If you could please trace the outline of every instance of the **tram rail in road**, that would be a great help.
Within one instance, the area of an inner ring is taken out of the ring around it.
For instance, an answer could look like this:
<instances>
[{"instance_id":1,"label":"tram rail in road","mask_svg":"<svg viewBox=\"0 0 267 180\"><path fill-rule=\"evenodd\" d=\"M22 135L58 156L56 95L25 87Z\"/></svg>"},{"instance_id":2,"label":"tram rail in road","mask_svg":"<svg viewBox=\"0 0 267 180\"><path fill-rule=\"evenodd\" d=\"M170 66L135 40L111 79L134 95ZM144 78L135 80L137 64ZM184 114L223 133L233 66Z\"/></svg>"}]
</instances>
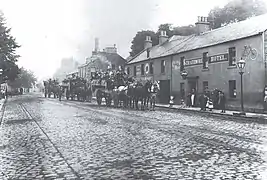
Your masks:
<instances>
[{"instance_id":1,"label":"tram rail in road","mask_svg":"<svg viewBox=\"0 0 267 180\"><path fill-rule=\"evenodd\" d=\"M80 175L76 172L72 166L71 166L63 155L58 148L49 137L47 133L44 130L39 124L35 118L33 118L33 117L26 108L23 104L19 104L21 108L26 115L28 119L33 121L38 127L46 137L52 145L56 150L60 156L71 170L74 175L75 175L78 180L81 179Z\"/></svg>"}]
</instances>

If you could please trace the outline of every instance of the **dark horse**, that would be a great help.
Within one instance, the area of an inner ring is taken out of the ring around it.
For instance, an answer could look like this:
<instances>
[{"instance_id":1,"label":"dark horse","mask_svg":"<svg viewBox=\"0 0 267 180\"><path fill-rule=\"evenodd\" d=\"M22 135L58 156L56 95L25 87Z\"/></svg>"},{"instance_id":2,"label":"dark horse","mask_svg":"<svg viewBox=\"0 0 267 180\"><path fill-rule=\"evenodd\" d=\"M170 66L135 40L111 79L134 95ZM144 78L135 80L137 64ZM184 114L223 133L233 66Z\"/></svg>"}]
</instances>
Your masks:
<instances>
[{"instance_id":1,"label":"dark horse","mask_svg":"<svg viewBox=\"0 0 267 180\"><path fill-rule=\"evenodd\" d=\"M137 110L139 109L138 104L140 100L141 102L141 110L145 110L145 107L149 106L148 105L149 98L150 96L149 89L151 88L152 84L150 81L148 81L143 85L140 83L138 83L134 86L133 87L132 91L131 91L134 103L135 106Z\"/></svg>"}]
</instances>

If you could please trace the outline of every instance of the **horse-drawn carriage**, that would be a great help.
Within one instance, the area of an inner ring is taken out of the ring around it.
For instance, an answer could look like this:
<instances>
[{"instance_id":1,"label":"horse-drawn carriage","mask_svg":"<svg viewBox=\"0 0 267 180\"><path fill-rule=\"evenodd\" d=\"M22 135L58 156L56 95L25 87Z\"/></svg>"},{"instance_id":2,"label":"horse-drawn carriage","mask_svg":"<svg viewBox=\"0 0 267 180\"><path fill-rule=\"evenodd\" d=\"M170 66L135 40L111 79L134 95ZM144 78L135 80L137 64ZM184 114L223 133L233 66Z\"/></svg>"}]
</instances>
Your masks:
<instances>
[{"instance_id":1,"label":"horse-drawn carriage","mask_svg":"<svg viewBox=\"0 0 267 180\"><path fill-rule=\"evenodd\" d=\"M64 91L65 91L67 100L71 99L72 100L78 99L76 100L81 101L85 101L90 94L90 89L87 84L86 80L82 78L75 76L77 77L74 77L63 80L63 82L65 86Z\"/></svg>"},{"instance_id":2,"label":"horse-drawn carriage","mask_svg":"<svg viewBox=\"0 0 267 180\"><path fill-rule=\"evenodd\" d=\"M44 84L44 91L45 97L46 97L50 98L53 93L54 98L58 98L60 93L60 86L58 81L54 79L55 80L49 79L48 80L43 82Z\"/></svg>"},{"instance_id":3,"label":"horse-drawn carriage","mask_svg":"<svg viewBox=\"0 0 267 180\"><path fill-rule=\"evenodd\" d=\"M151 101L155 101L155 96L159 89L158 83L154 83L150 80L144 82L136 81L132 78L128 77L128 75L121 71L114 72L108 71L106 72L97 72L95 76L92 80L92 88L96 95L98 105L102 105L102 99L105 99L106 105L111 106L113 101L114 108L115 107L123 106L125 109L126 107L139 109L139 101L141 101L141 109L145 109L146 106L148 108L149 101L154 110L155 103Z\"/></svg>"}]
</instances>

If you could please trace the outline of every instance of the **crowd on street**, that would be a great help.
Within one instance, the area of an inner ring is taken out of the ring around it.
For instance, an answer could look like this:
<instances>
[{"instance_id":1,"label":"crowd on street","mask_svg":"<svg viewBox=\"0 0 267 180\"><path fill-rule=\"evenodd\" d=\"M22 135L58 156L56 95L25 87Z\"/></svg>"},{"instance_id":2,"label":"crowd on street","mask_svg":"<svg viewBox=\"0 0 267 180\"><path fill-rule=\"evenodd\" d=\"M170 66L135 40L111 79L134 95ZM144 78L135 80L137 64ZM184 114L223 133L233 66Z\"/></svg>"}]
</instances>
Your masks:
<instances>
[{"instance_id":1,"label":"crowd on street","mask_svg":"<svg viewBox=\"0 0 267 180\"><path fill-rule=\"evenodd\" d=\"M199 110L204 111L208 110L212 111L212 109L217 109L221 110L221 113L225 113L226 98L224 92L218 89L214 89L213 91L209 91L207 90L203 93L198 96L197 95L194 88L187 96L186 103L187 108L188 107L198 107L202 108Z\"/></svg>"}]
</instances>

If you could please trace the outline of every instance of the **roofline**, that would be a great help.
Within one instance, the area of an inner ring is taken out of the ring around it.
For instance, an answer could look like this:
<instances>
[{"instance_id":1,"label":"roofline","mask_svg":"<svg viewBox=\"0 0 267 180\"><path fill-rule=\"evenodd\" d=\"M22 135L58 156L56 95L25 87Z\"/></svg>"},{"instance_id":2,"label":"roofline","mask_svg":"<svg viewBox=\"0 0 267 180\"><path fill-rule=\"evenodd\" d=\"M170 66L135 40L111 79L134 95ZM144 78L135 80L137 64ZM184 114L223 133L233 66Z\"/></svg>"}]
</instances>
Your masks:
<instances>
[{"instance_id":1,"label":"roofline","mask_svg":"<svg viewBox=\"0 0 267 180\"><path fill-rule=\"evenodd\" d=\"M260 35L266 31L267 31L267 29L263 31L256 34L240 38L233 40L226 41L221 43L214 44L201 47L193 49L180 52L167 55L163 56L160 56L152 58L142 60L137 62L131 63L131 62L133 59L126 64L129 65L140 63L145 61L154 60L161 58L165 58L166 57L175 55L183 53L192 51L201 49L213 46L222 44L231 42L239 40L248 38Z\"/></svg>"},{"instance_id":2,"label":"roofline","mask_svg":"<svg viewBox=\"0 0 267 180\"><path fill-rule=\"evenodd\" d=\"M98 53L102 54L100 53L105 54L116 54L117 55L122 59L127 62L128 61L119 54L117 52L115 53L101 52Z\"/></svg>"}]
</instances>

